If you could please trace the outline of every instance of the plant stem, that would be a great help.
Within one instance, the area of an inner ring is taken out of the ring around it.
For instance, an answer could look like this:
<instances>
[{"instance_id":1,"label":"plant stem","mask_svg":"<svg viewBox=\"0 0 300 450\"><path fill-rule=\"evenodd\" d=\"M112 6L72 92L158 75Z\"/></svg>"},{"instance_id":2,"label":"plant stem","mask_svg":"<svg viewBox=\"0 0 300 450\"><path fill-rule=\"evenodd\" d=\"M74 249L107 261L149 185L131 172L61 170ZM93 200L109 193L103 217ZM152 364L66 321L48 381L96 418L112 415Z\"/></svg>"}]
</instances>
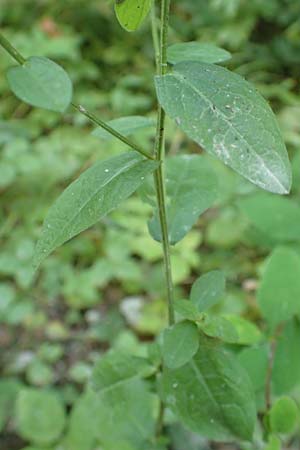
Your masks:
<instances>
[{"instance_id":1,"label":"plant stem","mask_svg":"<svg viewBox=\"0 0 300 450\"><path fill-rule=\"evenodd\" d=\"M164 265L167 288L168 310L169 325L173 325L175 320L174 307L174 293L172 277L171 257L169 237L166 207L165 182L163 167L165 156L165 113L161 106L159 106L158 111L157 127L154 151L155 157L161 164L154 174L160 222L164 257ZM167 71L167 44L169 21L169 13L171 0L161 0L161 13L160 36L159 58L157 58L157 75L165 75ZM156 24L152 15L152 28L154 31ZM155 39L154 41L154 46L156 46ZM154 40L155 38L155 31L154 32Z\"/></svg>"},{"instance_id":2,"label":"plant stem","mask_svg":"<svg viewBox=\"0 0 300 450\"><path fill-rule=\"evenodd\" d=\"M94 123L99 126L118 139L147 158L150 159L155 160L155 158L149 153L136 144L136 143L120 133L116 130L100 119L98 118L93 114L88 111L81 105L75 104L77 103L72 102L72 106L78 111L81 113Z\"/></svg>"},{"instance_id":3,"label":"plant stem","mask_svg":"<svg viewBox=\"0 0 300 450\"><path fill-rule=\"evenodd\" d=\"M273 371L274 361L278 342L278 338L279 338L282 332L284 325L285 324L279 324L277 328L275 330L274 335L272 338L269 353L267 372L265 388L265 401L266 411L267 411L271 408L272 402L272 396L271 387Z\"/></svg>"},{"instance_id":4,"label":"plant stem","mask_svg":"<svg viewBox=\"0 0 300 450\"><path fill-rule=\"evenodd\" d=\"M72 103L72 106L87 117L94 123L106 130L109 133L121 141L147 158L154 160L155 158L149 153L145 150L141 148L134 142L129 139L125 136L120 133L116 130L115 130L100 119L99 119L91 113L86 110L83 106ZM12 45L0 32L0 44L20 65L24 64L26 60Z\"/></svg>"},{"instance_id":5,"label":"plant stem","mask_svg":"<svg viewBox=\"0 0 300 450\"><path fill-rule=\"evenodd\" d=\"M26 60L10 43L0 32L0 44L20 65L24 64Z\"/></svg>"}]
</instances>

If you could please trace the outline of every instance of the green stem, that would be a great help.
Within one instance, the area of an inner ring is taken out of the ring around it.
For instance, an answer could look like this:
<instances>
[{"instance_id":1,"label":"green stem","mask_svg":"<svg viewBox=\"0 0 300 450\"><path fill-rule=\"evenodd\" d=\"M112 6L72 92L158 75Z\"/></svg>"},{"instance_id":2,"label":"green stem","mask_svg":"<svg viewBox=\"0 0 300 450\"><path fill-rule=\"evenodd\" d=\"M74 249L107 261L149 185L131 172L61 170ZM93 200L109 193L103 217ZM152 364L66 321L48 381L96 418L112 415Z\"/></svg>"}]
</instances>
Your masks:
<instances>
[{"instance_id":1,"label":"green stem","mask_svg":"<svg viewBox=\"0 0 300 450\"><path fill-rule=\"evenodd\" d=\"M163 167L165 156L165 112L159 105L158 112L157 127L154 151L156 159L162 163L156 171L154 176L156 189L159 214L161 229L164 260L164 265L167 288L167 290L169 325L173 325L175 320L174 307L174 291L172 277L171 256L166 207L165 182ZM161 0L161 21L160 40L159 59L158 57L157 71L158 75L164 75L167 71L167 45L169 21L169 13L171 0ZM156 45L154 41L154 46Z\"/></svg>"},{"instance_id":2,"label":"green stem","mask_svg":"<svg viewBox=\"0 0 300 450\"><path fill-rule=\"evenodd\" d=\"M108 125L100 119L99 119L91 113L86 110L83 106L72 103L72 106L87 117L94 123L106 130L109 133L124 143L144 156L149 159L155 159L152 155L145 150L141 148L134 142L129 139ZM0 32L0 44L21 66L26 61L24 57L16 50L4 36Z\"/></svg>"},{"instance_id":3,"label":"green stem","mask_svg":"<svg viewBox=\"0 0 300 450\"><path fill-rule=\"evenodd\" d=\"M155 158L149 153L145 150L141 148L133 141L129 139L125 136L123 135L103 121L95 116L95 115L86 110L82 105L78 105L72 101L72 105L74 108L85 116L95 124L99 126L118 139L147 158L150 159L154 160Z\"/></svg>"},{"instance_id":4,"label":"green stem","mask_svg":"<svg viewBox=\"0 0 300 450\"><path fill-rule=\"evenodd\" d=\"M20 65L23 65L24 64L26 60L10 43L0 32L0 44Z\"/></svg>"}]
</instances>

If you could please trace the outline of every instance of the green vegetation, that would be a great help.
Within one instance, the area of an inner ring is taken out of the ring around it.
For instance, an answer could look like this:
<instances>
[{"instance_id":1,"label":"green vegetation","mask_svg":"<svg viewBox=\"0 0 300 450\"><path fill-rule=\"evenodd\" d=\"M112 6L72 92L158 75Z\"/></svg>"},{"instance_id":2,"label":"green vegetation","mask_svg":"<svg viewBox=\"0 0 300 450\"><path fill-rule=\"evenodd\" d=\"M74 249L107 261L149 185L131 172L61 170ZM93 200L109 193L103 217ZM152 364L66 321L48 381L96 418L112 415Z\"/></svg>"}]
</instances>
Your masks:
<instances>
[{"instance_id":1,"label":"green vegetation","mask_svg":"<svg viewBox=\"0 0 300 450\"><path fill-rule=\"evenodd\" d=\"M125 0L44 0L2 0L0 11L0 186L1 190L0 317L0 449L11 450L297 450L300 444L300 205L300 102L299 79L300 49L300 6L298 1L188 0L177 1Z\"/></svg>"}]
</instances>

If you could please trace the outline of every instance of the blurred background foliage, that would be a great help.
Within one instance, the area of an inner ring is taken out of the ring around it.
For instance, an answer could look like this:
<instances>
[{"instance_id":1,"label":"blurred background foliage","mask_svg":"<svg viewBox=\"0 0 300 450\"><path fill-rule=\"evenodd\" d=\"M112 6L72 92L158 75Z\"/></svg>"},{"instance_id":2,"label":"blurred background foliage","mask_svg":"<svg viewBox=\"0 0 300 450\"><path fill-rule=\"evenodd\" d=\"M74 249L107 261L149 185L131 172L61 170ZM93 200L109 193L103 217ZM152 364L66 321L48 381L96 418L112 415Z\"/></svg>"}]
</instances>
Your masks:
<instances>
[{"instance_id":1,"label":"blurred background foliage","mask_svg":"<svg viewBox=\"0 0 300 450\"><path fill-rule=\"evenodd\" d=\"M93 437L85 441L77 427L87 421L88 397L81 394L94 362L100 353L112 346L121 346L142 355L146 346L165 325L164 281L160 246L149 237L146 224L152 210L135 195L105 220L65 245L48 258L37 275L32 277L31 260L35 243L48 208L64 187L94 161L121 152L125 147L115 140L105 141L91 135L92 127L83 117L71 110L64 116L32 108L19 102L9 91L4 72L13 62L1 49L0 60L0 217L0 345L1 349L0 362L0 447L4 450L24 449L28 443L24 416L24 387L32 387L34 394L51 392L52 399L36 399L41 414L52 415L68 415L68 423L42 444L42 449L91 450L100 448ZM139 114L155 117L156 104L152 79L154 61L149 21L135 35L123 32L114 17L112 1L101 0L0 0L0 24L3 31L24 56L41 55L54 59L68 71L75 85L75 99L106 120L124 115ZM300 207L300 91L299 78L300 56L300 2L296 0L183 0L173 3L170 42L195 40L212 42L234 53L228 66L254 83L275 109L291 156L294 174L293 200L295 209ZM172 250L176 296L185 298L192 281L202 273L215 268L224 268L228 282L227 294L219 308L222 312L238 314L258 324L262 322L256 302L255 293L265 258L276 244L283 242L299 248L299 227L290 235L288 231L273 235L270 225L258 226L254 217L241 205L245 196L257 192L254 187L214 160L208 157L219 178L220 194L215 207L202 216L194 230ZM170 154L199 151L196 145L189 143L173 123L168 122L168 144ZM195 450L214 448L208 443L176 429L171 433L175 450ZM149 148L153 140L153 128L139 133L136 138ZM56 397L64 404L64 411L57 411ZM17 412L13 403L21 389L23 397L18 398ZM45 427L53 430L58 424L46 423ZM266 193L268 201L272 202L273 196Z\"/></svg>"}]
</instances>

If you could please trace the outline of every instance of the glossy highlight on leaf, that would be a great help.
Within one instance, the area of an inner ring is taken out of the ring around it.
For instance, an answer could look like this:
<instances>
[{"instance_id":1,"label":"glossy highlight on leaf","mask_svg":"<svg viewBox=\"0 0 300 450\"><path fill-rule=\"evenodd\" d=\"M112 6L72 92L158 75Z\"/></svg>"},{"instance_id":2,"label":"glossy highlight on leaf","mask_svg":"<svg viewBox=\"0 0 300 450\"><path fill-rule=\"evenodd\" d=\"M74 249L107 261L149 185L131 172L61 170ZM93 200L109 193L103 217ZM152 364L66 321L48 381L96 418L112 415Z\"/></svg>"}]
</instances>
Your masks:
<instances>
[{"instance_id":1,"label":"glossy highlight on leaf","mask_svg":"<svg viewBox=\"0 0 300 450\"><path fill-rule=\"evenodd\" d=\"M71 103L73 90L71 81L62 67L45 57L31 57L22 65L10 68L7 72L7 77L10 88L19 99L30 105L58 112L64 112Z\"/></svg>"},{"instance_id":2,"label":"glossy highlight on leaf","mask_svg":"<svg viewBox=\"0 0 300 450\"><path fill-rule=\"evenodd\" d=\"M291 170L286 149L274 115L266 101L262 97L251 85L240 76L220 66L196 62L184 62L174 66L173 72L166 75L156 77L156 86L158 98L160 103L167 113L187 135L209 153L215 156L249 180L263 189L280 194L287 194L291 186Z\"/></svg>"},{"instance_id":3,"label":"glossy highlight on leaf","mask_svg":"<svg viewBox=\"0 0 300 450\"><path fill-rule=\"evenodd\" d=\"M188 42L184 43L179 43L171 45L167 50L167 54L168 62L172 64L176 64L185 61L195 61L207 63L218 63L226 61L231 58L231 54L227 51L210 43L198 42Z\"/></svg>"},{"instance_id":4,"label":"glossy highlight on leaf","mask_svg":"<svg viewBox=\"0 0 300 450\"><path fill-rule=\"evenodd\" d=\"M53 250L79 233L93 225L104 216L117 207L120 203L131 195L144 181L145 176L153 171L158 167L158 162L146 160L135 152L129 152L103 161L99 161L86 171L64 191L51 208L45 221L40 239L37 244L33 266L37 267Z\"/></svg>"},{"instance_id":5,"label":"glossy highlight on leaf","mask_svg":"<svg viewBox=\"0 0 300 450\"><path fill-rule=\"evenodd\" d=\"M147 16L151 8L152 4L152 0L124 0L120 1L115 1L115 11L119 22L123 28L127 31L131 32L137 30L140 26Z\"/></svg>"}]
</instances>

